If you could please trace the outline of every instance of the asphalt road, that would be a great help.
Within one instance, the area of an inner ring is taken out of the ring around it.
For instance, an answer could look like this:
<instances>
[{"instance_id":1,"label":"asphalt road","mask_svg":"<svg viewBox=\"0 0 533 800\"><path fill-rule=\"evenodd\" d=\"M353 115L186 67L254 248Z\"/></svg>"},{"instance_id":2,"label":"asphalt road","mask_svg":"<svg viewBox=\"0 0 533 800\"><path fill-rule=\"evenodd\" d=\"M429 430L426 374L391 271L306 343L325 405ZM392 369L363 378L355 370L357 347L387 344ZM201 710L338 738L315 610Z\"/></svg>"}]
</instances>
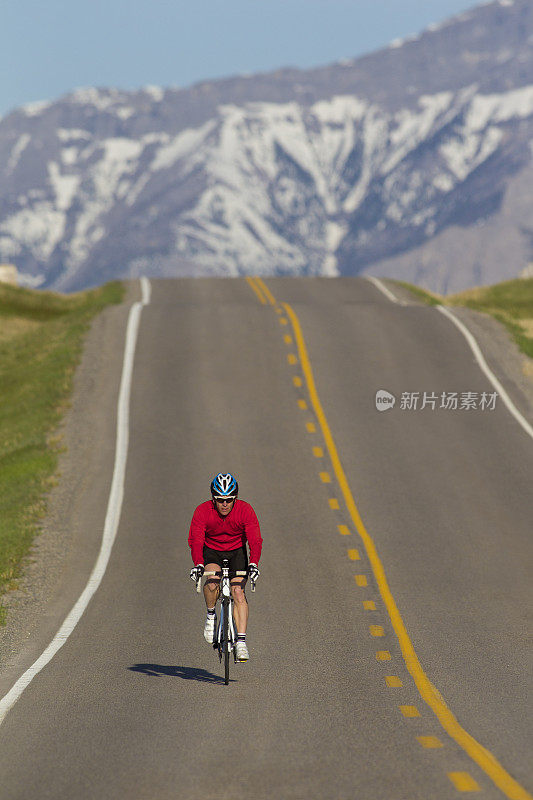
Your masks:
<instances>
[{"instance_id":1,"label":"asphalt road","mask_svg":"<svg viewBox=\"0 0 533 800\"><path fill-rule=\"evenodd\" d=\"M288 318L268 302L262 304L246 280L152 281L152 300L142 313L131 398L130 441L124 502L118 535L103 582L67 643L29 686L0 727L1 800L104 798L288 798L399 800L454 798L471 787L483 799L507 796L445 731L418 691L408 671L366 553L345 506L305 385L295 385L303 370L287 356L297 354ZM460 723L527 790L533 786L529 705L533 443L498 401L494 410L401 409L401 393L492 392L459 331L433 308L392 305L372 284L358 279L267 280L276 301L290 303L300 321L320 397L352 494L385 568L390 587L422 667ZM192 510L208 496L209 477L221 470L237 474L242 496L255 507L265 536L260 581L250 600L249 663L232 666L230 687L223 686L219 662L202 637L204 609L187 575L191 565L186 539ZM398 398L395 408L380 414L375 407L376 390L387 389Z\"/></svg>"}]
</instances>

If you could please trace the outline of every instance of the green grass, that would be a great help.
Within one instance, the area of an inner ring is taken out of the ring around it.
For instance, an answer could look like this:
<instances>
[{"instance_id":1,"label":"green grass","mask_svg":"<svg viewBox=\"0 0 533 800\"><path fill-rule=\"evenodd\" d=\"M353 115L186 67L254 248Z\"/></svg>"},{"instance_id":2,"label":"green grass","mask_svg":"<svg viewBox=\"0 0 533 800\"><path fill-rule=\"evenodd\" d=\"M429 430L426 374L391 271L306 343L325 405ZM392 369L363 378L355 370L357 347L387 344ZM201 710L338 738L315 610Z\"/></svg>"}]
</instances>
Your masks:
<instances>
[{"instance_id":1,"label":"green grass","mask_svg":"<svg viewBox=\"0 0 533 800\"><path fill-rule=\"evenodd\" d=\"M397 281L395 282L407 289L415 296L428 304L435 305L440 303L451 306L463 306L474 310L492 315L508 329L522 352L533 359L533 278L511 280L486 287L478 287L453 295L442 297L431 293L407 283Z\"/></svg>"},{"instance_id":2,"label":"green grass","mask_svg":"<svg viewBox=\"0 0 533 800\"><path fill-rule=\"evenodd\" d=\"M472 309L492 315L508 328L522 352L533 359L533 278L512 280L490 286L471 289L447 298L448 304L465 306Z\"/></svg>"},{"instance_id":3,"label":"green grass","mask_svg":"<svg viewBox=\"0 0 533 800\"><path fill-rule=\"evenodd\" d=\"M438 305L443 303L443 299L441 296L434 294L415 285L402 281L395 280L394 283L406 289L419 299L429 305Z\"/></svg>"},{"instance_id":4,"label":"green grass","mask_svg":"<svg viewBox=\"0 0 533 800\"><path fill-rule=\"evenodd\" d=\"M74 372L81 355L84 335L93 317L108 305L122 300L124 290L122 284L115 282L103 287L69 296L21 289L4 284L0 284L0 529L0 594L16 587L27 555L46 508L46 493L53 484L61 440L55 434L58 424L68 405ZM5 608L0 604L0 624L5 624Z\"/></svg>"}]
</instances>

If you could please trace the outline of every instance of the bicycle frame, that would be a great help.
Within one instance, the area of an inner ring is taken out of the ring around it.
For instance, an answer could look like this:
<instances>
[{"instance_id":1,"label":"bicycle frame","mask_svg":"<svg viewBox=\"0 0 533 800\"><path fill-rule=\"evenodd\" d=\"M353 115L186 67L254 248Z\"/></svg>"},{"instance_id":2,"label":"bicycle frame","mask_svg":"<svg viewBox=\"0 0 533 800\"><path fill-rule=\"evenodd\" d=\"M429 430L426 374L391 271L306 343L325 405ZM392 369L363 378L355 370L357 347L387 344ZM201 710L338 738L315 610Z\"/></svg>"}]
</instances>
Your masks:
<instances>
[{"instance_id":1,"label":"bicycle frame","mask_svg":"<svg viewBox=\"0 0 533 800\"><path fill-rule=\"evenodd\" d=\"M229 563L228 559L223 559L222 571L216 571L204 572L204 577L221 577L219 596L221 600L220 616L212 648L217 649L220 662L224 657L225 673L225 685L229 685L229 657L232 652L236 663L235 645L236 641L236 633L233 615L233 602L231 594L231 577L247 577L247 571L238 571L230 575L229 568ZM196 584L198 594L201 588L201 580L199 579ZM251 580L251 590L255 592L255 582Z\"/></svg>"}]
</instances>

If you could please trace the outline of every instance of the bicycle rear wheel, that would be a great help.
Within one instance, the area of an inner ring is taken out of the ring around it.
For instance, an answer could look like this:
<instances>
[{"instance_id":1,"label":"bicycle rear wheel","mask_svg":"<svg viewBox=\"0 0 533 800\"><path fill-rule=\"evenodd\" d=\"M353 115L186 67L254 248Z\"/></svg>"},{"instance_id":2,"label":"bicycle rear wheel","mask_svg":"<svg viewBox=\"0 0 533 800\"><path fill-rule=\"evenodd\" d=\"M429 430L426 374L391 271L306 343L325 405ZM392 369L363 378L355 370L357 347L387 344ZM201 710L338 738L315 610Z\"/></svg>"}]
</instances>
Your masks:
<instances>
[{"instance_id":1,"label":"bicycle rear wheel","mask_svg":"<svg viewBox=\"0 0 533 800\"><path fill-rule=\"evenodd\" d=\"M223 638L224 660L225 685L229 685L229 674L230 652L230 636L229 613L229 602L225 601L224 603L223 618Z\"/></svg>"}]
</instances>

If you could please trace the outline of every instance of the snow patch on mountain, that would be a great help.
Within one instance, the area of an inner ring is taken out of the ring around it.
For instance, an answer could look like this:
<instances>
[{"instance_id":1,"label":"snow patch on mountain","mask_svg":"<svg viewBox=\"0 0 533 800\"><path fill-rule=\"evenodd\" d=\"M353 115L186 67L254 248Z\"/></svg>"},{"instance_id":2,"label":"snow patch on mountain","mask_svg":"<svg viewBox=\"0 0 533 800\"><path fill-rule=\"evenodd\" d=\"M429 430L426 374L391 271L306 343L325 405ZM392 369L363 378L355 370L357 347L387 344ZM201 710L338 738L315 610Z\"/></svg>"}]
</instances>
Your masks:
<instances>
[{"instance_id":1,"label":"snow patch on mountain","mask_svg":"<svg viewBox=\"0 0 533 800\"><path fill-rule=\"evenodd\" d=\"M33 289L37 289L43 285L46 279L46 275L42 273L35 275L33 275L18 271L18 282L21 287Z\"/></svg>"},{"instance_id":2,"label":"snow patch on mountain","mask_svg":"<svg viewBox=\"0 0 533 800\"><path fill-rule=\"evenodd\" d=\"M65 231L65 213L58 209L53 202L37 202L30 208L23 208L0 225L0 234L2 241L2 247L12 259L22 252L23 246L27 248L41 261L46 262L50 257L55 247L61 240Z\"/></svg>"},{"instance_id":3,"label":"snow patch on mountain","mask_svg":"<svg viewBox=\"0 0 533 800\"><path fill-rule=\"evenodd\" d=\"M124 138L111 138L91 147L85 157L100 157L93 166L88 167L86 178L77 198L83 203L83 208L76 221L65 262L67 277L75 272L78 266L88 255L92 247L102 239L105 234L105 226L99 222L117 201L125 198L132 184L131 175L137 170L139 157L143 150L143 142Z\"/></svg>"},{"instance_id":4,"label":"snow patch on mountain","mask_svg":"<svg viewBox=\"0 0 533 800\"><path fill-rule=\"evenodd\" d=\"M523 119L533 115L533 86L527 86L504 94L478 95L473 98L465 124L469 128L476 131L486 128L489 123L495 124L505 122L513 118Z\"/></svg>"},{"instance_id":5,"label":"snow patch on mountain","mask_svg":"<svg viewBox=\"0 0 533 800\"><path fill-rule=\"evenodd\" d=\"M24 105L21 110L24 114L29 117L34 117L40 115L52 105L52 103L48 101L37 101Z\"/></svg>"},{"instance_id":6,"label":"snow patch on mountain","mask_svg":"<svg viewBox=\"0 0 533 800\"><path fill-rule=\"evenodd\" d=\"M107 110L117 102L120 96L118 90L112 89L101 91L93 87L83 87L75 90L68 97L69 102L75 103L81 105L91 105L95 107L99 110Z\"/></svg>"},{"instance_id":7,"label":"snow patch on mountain","mask_svg":"<svg viewBox=\"0 0 533 800\"><path fill-rule=\"evenodd\" d=\"M135 114L135 109L132 107L125 107L118 108L116 111L117 116L123 120L127 120Z\"/></svg>"},{"instance_id":8,"label":"snow patch on mountain","mask_svg":"<svg viewBox=\"0 0 533 800\"><path fill-rule=\"evenodd\" d=\"M92 137L88 131L80 129L69 129L59 128L57 131L57 135L61 142L69 142L72 140L90 140Z\"/></svg>"},{"instance_id":9,"label":"snow patch on mountain","mask_svg":"<svg viewBox=\"0 0 533 800\"><path fill-rule=\"evenodd\" d=\"M48 173L50 182L54 190L55 196L55 206L60 211L66 211L70 206L79 186L81 179L80 175L71 175L61 174L59 165L55 162L48 163ZM66 152L70 152L70 148ZM61 155L65 156L65 152Z\"/></svg>"},{"instance_id":10,"label":"snow patch on mountain","mask_svg":"<svg viewBox=\"0 0 533 800\"><path fill-rule=\"evenodd\" d=\"M17 165L24 150L30 142L31 138L29 134L25 133L18 138L11 151L6 167L6 173L9 174L13 173Z\"/></svg>"},{"instance_id":11,"label":"snow patch on mountain","mask_svg":"<svg viewBox=\"0 0 533 800\"><path fill-rule=\"evenodd\" d=\"M149 85L145 87L144 86L143 91L147 94L156 102L161 102L164 97L164 91L161 87L153 85Z\"/></svg>"},{"instance_id":12,"label":"snow patch on mountain","mask_svg":"<svg viewBox=\"0 0 533 800\"><path fill-rule=\"evenodd\" d=\"M151 165L153 171L172 168L179 161L188 156L193 160L188 162L188 169L192 169L194 165L194 154L201 146L206 138L216 125L215 121L211 120L198 129L187 129L179 134L172 140L160 147ZM145 137L144 141L148 143L157 139Z\"/></svg>"},{"instance_id":13,"label":"snow patch on mountain","mask_svg":"<svg viewBox=\"0 0 533 800\"><path fill-rule=\"evenodd\" d=\"M495 152L504 135L500 129L491 126L481 135L465 127L457 130L457 135L441 145L440 151L449 169L458 180L464 181L470 172L485 161L489 156Z\"/></svg>"}]
</instances>

